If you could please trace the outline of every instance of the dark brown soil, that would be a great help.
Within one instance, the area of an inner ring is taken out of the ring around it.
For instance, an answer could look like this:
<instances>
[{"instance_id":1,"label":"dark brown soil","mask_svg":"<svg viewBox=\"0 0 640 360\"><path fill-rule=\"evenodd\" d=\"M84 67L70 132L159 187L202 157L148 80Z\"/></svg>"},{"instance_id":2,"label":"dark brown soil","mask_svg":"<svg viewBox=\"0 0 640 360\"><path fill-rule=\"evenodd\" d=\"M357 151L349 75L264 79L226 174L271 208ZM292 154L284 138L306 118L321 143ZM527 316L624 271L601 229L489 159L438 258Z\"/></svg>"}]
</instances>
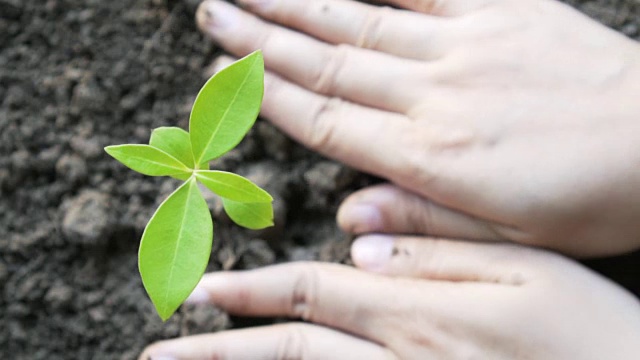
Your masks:
<instances>
[{"instance_id":1,"label":"dark brown soil","mask_svg":"<svg viewBox=\"0 0 640 360\"><path fill-rule=\"evenodd\" d=\"M191 102L204 80L203 71L218 50L198 33L192 20L197 0L0 0L0 235L0 359L134 359L145 344L158 339L256 324L256 320L237 319L210 307L184 307L165 324L159 320L143 290L137 270L136 253L142 229L160 201L176 187L175 180L140 176L116 163L101 150L107 144L148 142L150 128L175 124L186 129ZM346 261L350 239L338 230L333 219L339 201L350 192L374 180L311 153L291 142L266 122L260 121L240 146L215 164L216 168L234 171L249 176L266 187L276 197L276 227L262 232L246 231L230 224L213 197L210 202L217 226L210 270L251 268L282 261L301 260ZM634 38L640 37L640 3L636 0L573 1L590 15ZM640 295L640 253L591 263L593 267Z\"/></svg>"}]
</instances>

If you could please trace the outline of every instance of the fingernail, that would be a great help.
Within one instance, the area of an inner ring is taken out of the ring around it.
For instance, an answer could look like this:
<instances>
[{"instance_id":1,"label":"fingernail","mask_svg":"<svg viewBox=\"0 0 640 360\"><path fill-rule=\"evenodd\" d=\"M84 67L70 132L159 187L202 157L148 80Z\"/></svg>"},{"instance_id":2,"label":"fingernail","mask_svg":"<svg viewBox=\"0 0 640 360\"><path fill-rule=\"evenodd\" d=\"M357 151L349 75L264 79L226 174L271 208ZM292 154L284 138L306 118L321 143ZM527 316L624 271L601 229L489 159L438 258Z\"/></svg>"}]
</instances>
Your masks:
<instances>
[{"instance_id":1,"label":"fingernail","mask_svg":"<svg viewBox=\"0 0 640 360\"><path fill-rule=\"evenodd\" d=\"M208 28L213 30L216 29L220 29L232 26L237 20L238 15L237 10L234 6L228 4L221 1L208 1L202 5L199 12L199 20Z\"/></svg>"},{"instance_id":2,"label":"fingernail","mask_svg":"<svg viewBox=\"0 0 640 360\"><path fill-rule=\"evenodd\" d=\"M365 204L357 204L341 209L341 221L352 232L357 233L381 231L382 229L382 216L377 207Z\"/></svg>"},{"instance_id":3,"label":"fingernail","mask_svg":"<svg viewBox=\"0 0 640 360\"><path fill-rule=\"evenodd\" d=\"M392 237L383 235L370 235L361 237L355 240L351 247L351 257L357 266L366 270L376 272L382 272L392 256L394 245L394 241Z\"/></svg>"},{"instance_id":4,"label":"fingernail","mask_svg":"<svg viewBox=\"0 0 640 360\"><path fill-rule=\"evenodd\" d=\"M211 300L210 299L209 293L200 287L196 287L185 301L186 304L198 304L207 303Z\"/></svg>"}]
</instances>

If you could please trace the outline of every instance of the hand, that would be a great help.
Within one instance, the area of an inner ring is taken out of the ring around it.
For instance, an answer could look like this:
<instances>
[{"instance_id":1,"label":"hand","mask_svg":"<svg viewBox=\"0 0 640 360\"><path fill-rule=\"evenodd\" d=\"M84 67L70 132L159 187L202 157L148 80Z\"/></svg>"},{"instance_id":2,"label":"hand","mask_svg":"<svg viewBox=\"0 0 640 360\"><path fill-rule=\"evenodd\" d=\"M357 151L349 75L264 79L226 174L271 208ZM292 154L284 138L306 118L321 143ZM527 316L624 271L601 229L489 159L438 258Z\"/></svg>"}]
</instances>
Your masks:
<instances>
[{"instance_id":1,"label":"hand","mask_svg":"<svg viewBox=\"0 0 640 360\"><path fill-rule=\"evenodd\" d=\"M375 218L388 222L390 205L398 217L410 216L432 235L487 240L507 240L552 248L576 256L610 255L640 247L640 100L640 47L636 43L600 25L559 2L548 0L511 1L503 0L387 0L407 10L378 7L348 0L239 0L245 11L218 0L203 2L197 14L199 28L236 57L261 47L269 70L262 114L286 133L311 148L364 171L389 179L392 183L424 198L424 217L413 216L405 204L371 201L367 205L354 200L341 212L341 222L348 230L385 231L384 226L361 220ZM218 68L231 60L221 59Z\"/></svg>"},{"instance_id":2,"label":"hand","mask_svg":"<svg viewBox=\"0 0 640 360\"><path fill-rule=\"evenodd\" d=\"M357 265L367 272L336 264L292 263L251 271L214 273L206 275L191 297L191 301L211 302L234 314L254 316L286 316L300 318L310 323L292 323L195 336L156 343L145 350L140 359L332 359L532 359L550 360L557 359L640 359L640 303L618 286L583 267L558 255L515 245L482 244L408 237L390 237L377 235L360 238L352 247L352 256Z\"/></svg>"}]
</instances>

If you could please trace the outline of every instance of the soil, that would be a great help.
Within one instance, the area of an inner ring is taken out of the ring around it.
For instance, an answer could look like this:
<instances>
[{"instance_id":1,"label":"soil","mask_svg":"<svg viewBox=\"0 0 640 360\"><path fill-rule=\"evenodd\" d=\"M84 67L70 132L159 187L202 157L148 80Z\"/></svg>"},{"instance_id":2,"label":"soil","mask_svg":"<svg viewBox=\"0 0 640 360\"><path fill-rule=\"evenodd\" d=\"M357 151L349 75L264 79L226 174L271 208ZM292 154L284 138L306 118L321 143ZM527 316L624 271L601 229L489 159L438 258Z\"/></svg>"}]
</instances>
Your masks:
<instances>
[{"instance_id":1,"label":"soil","mask_svg":"<svg viewBox=\"0 0 640 360\"><path fill-rule=\"evenodd\" d=\"M102 148L113 143L147 143L150 129L171 124L187 128L189 110L195 94L205 81L206 66L220 50L199 35L192 19L198 0L0 0L0 245L0 359L134 359L146 344L159 339L245 326L274 321L233 318L218 309L206 306L185 306L165 324L160 321L144 292L137 270L137 248L143 228L160 201L178 185L175 180L140 176L107 157ZM268 189L275 199L276 227L260 232L244 230L232 225L213 196L209 201L216 225L215 242L209 270L253 268L279 262L296 260L347 261L350 238L338 230L333 219L339 202L349 193L376 180L302 149L261 119L240 146L212 166L246 175ZM640 1L601 0L597 1L572 1L572 5L632 38L640 39ZM592 261L589 265L640 296L640 252L628 256Z\"/></svg>"}]
</instances>

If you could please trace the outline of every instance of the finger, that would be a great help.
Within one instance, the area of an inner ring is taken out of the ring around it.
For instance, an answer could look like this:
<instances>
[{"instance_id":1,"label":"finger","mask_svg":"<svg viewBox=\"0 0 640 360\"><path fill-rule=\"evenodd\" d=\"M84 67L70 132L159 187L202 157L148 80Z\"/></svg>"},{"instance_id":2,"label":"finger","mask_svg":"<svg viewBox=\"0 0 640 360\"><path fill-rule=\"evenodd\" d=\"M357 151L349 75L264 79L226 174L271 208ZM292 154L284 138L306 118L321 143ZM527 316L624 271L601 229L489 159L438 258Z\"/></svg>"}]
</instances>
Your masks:
<instances>
[{"instance_id":1,"label":"finger","mask_svg":"<svg viewBox=\"0 0 640 360\"><path fill-rule=\"evenodd\" d=\"M372 49L404 57L424 60L436 58L442 55L445 49L447 34L452 30L447 28L446 23L443 19L413 12L369 5L354 1L338 0L314 0L310 1L288 0L239 0L242 6L268 20L277 22L285 26L302 31L322 40L335 44L345 43L359 47Z\"/></svg>"},{"instance_id":2,"label":"finger","mask_svg":"<svg viewBox=\"0 0 640 360\"><path fill-rule=\"evenodd\" d=\"M296 140L310 148L363 171L380 176L396 175L400 177L408 171L404 163L406 147L397 145L402 142L405 133L412 131L409 119L400 115L365 107L335 98L329 98L312 92L283 79L267 71L265 75L265 90L261 113L275 125ZM233 58L222 56L216 60L211 71L216 72L232 63Z\"/></svg>"},{"instance_id":3,"label":"finger","mask_svg":"<svg viewBox=\"0 0 640 360\"><path fill-rule=\"evenodd\" d=\"M403 8L427 14L439 16L454 16L463 15L482 8L496 2L496 0L379 0L379 1L397 6Z\"/></svg>"},{"instance_id":4,"label":"finger","mask_svg":"<svg viewBox=\"0 0 640 360\"><path fill-rule=\"evenodd\" d=\"M286 316L301 319L351 333L384 344L388 329L384 329L380 325L389 319L389 303L397 303L399 294L389 292L392 279L371 275L343 265L299 262L240 272L221 272L206 274L194 291L188 302L210 302L235 315L252 316Z\"/></svg>"},{"instance_id":5,"label":"finger","mask_svg":"<svg viewBox=\"0 0 640 360\"><path fill-rule=\"evenodd\" d=\"M417 234L455 238L496 241L506 239L501 232L503 226L490 223L472 216L438 204L421 196L392 185L386 184L373 186L357 192L348 197L341 205L337 215L337 221L341 228L347 232L357 234L377 232L382 233L407 234Z\"/></svg>"},{"instance_id":6,"label":"finger","mask_svg":"<svg viewBox=\"0 0 640 360\"><path fill-rule=\"evenodd\" d=\"M360 49L347 45L333 46L294 31L267 23L248 13L220 0L210 0L202 3L197 14L198 23L202 31L235 56L243 56L257 49L263 49L266 67L281 76L315 92L344 99L373 107L402 113L408 110L418 99L418 91L412 91L411 87L417 77L430 71L420 62L404 59L370 50Z\"/></svg>"},{"instance_id":7,"label":"finger","mask_svg":"<svg viewBox=\"0 0 640 360\"><path fill-rule=\"evenodd\" d=\"M397 276L417 277L433 280L460 282L472 282L493 283L514 286L520 286L530 281L533 273L531 264L535 262L538 256L534 250L511 244L490 244L428 238L379 235L367 235L359 238L352 244L351 255L356 266L367 271Z\"/></svg>"},{"instance_id":8,"label":"finger","mask_svg":"<svg viewBox=\"0 0 640 360\"><path fill-rule=\"evenodd\" d=\"M140 355L139 360L146 360L241 359L249 360L254 359L266 360L271 359L303 359L307 360L320 359L326 359L329 351L332 359L357 359L390 360L395 358L389 351L377 344L333 330L313 325L292 323L288 324L229 331L213 334L200 335L159 342L150 346Z\"/></svg>"}]
</instances>

